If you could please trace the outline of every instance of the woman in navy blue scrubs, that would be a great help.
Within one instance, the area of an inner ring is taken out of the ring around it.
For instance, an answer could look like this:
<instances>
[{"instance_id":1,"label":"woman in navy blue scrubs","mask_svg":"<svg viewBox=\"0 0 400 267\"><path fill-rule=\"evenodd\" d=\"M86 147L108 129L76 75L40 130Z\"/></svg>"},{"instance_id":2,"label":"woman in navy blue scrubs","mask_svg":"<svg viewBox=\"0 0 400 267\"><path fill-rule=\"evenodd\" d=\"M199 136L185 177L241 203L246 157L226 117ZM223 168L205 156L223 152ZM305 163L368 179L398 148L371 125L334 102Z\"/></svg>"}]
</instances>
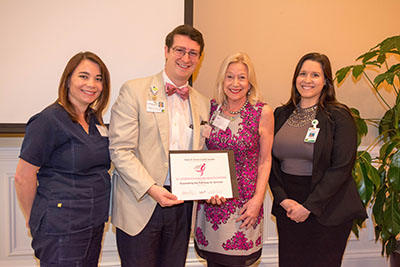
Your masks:
<instances>
[{"instance_id":1,"label":"woman in navy blue scrubs","mask_svg":"<svg viewBox=\"0 0 400 267\"><path fill-rule=\"evenodd\" d=\"M102 113L108 103L110 90L110 76L105 64L98 56L90 52L81 52L72 57L66 66L60 81L57 101L32 117L28 122L15 177L16 192L33 239L32 244L36 257L40 259L41 266L97 266L101 247L104 225L108 218L110 191L110 177L108 173L110 166L107 131L102 120Z\"/></svg>"}]
</instances>

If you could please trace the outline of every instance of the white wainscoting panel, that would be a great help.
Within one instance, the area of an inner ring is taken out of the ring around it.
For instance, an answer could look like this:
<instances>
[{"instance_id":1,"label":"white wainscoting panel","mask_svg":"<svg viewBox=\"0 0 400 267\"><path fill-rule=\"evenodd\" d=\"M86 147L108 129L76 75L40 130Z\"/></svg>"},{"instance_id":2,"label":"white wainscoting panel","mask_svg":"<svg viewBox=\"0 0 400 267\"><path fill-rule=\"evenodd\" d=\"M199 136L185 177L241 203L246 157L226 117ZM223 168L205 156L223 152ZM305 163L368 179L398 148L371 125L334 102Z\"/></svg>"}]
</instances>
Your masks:
<instances>
[{"instance_id":1,"label":"white wainscoting panel","mask_svg":"<svg viewBox=\"0 0 400 267\"><path fill-rule=\"evenodd\" d=\"M25 222L16 197L14 185L14 175L18 160L19 148L21 141L15 138L0 138L0 199L1 203L0 208L0 266L9 267L35 267L39 266L39 262L33 255L33 251L30 246L31 238L28 230L25 226ZM343 261L343 267L376 267L389 266L388 260L380 255L381 247L381 242L375 243L374 236L374 231L372 222L370 219L366 221L358 239L352 234L349 240ZM264 243L262 257L253 267L278 267L278 240L274 218L270 213L272 199L271 192L268 191L265 201ZM115 228L108 223L106 226L102 252L99 266L116 267L120 265L115 238ZM190 242L186 266L195 267L205 267L206 265L204 261L196 255L192 241Z\"/></svg>"}]
</instances>

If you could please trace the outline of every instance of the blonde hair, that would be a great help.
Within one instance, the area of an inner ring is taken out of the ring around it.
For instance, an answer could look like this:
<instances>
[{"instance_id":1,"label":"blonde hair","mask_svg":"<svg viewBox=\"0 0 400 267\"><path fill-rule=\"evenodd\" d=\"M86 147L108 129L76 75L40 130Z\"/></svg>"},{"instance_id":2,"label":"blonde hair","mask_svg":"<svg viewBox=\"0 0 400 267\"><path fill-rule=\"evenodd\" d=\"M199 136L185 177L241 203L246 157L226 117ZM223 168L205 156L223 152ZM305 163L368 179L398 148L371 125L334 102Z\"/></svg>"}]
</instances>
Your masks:
<instances>
[{"instance_id":1,"label":"blonde hair","mask_svg":"<svg viewBox=\"0 0 400 267\"><path fill-rule=\"evenodd\" d=\"M254 69L253 63L251 62L250 57L245 53L243 51L227 56L221 64L217 77L216 82L216 92L215 99L218 104L222 104L226 102L227 98L224 92L223 84L225 79L226 71L230 64L235 63L240 63L244 64L247 68L248 72L248 80L250 84L250 88L248 92L248 101L253 105L260 101L262 97L257 85L256 76Z\"/></svg>"}]
</instances>

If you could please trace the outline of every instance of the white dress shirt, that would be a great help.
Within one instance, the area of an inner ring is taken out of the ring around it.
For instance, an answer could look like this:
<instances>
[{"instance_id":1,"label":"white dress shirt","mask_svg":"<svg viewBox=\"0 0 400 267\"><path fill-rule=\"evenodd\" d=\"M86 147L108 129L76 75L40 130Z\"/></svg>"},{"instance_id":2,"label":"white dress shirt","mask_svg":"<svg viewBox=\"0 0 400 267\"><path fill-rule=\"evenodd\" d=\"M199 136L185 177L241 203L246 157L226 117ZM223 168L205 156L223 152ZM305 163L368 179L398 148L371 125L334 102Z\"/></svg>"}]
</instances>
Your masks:
<instances>
[{"instance_id":1,"label":"white dress shirt","mask_svg":"<svg viewBox=\"0 0 400 267\"><path fill-rule=\"evenodd\" d=\"M169 150L188 150L192 149L193 128L191 112L189 98L187 100L183 100L179 95L175 93L170 96L167 95L167 107L169 118ZM178 88L188 86L188 83L180 87L176 86L169 78L166 74L164 69L163 74L164 82L167 83L167 82L173 85ZM170 175L168 172L167 178L164 185L170 185ZM164 86L165 89L165 83Z\"/></svg>"}]
</instances>

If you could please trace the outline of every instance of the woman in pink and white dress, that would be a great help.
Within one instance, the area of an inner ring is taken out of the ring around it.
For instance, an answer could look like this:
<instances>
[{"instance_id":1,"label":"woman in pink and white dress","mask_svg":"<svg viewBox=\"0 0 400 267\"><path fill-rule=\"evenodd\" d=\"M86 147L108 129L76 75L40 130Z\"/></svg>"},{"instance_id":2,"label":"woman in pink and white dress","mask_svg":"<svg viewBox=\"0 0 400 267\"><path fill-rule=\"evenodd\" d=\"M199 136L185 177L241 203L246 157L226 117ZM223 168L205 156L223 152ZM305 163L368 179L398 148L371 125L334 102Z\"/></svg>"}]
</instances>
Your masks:
<instances>
[{"instance_id":1,"label":"woman in pink and white dress","mask_svg":"<svg viewBox=\"0 0 400 267\"><path fill-rule=\"evenodd\" d=\"M245 53L237 53L227 57L222 64L217 79L217 94L215 100L211 100L211 117L216 113L229 123L225 129L213 127L206 143L209 150L234 150L235 164L238 185L239 197L226 200L223 196L216 196L207 201L199 201L195 230L195 247L198 254L207 260L208 266L248 266L254 263L261 255L262 243L263 215L263 203L271 166L271 150L273 138L273 114L271 108L264 103L260 102L261 97L258 91L253 64Z\"/></svg>"}]
</instances>

